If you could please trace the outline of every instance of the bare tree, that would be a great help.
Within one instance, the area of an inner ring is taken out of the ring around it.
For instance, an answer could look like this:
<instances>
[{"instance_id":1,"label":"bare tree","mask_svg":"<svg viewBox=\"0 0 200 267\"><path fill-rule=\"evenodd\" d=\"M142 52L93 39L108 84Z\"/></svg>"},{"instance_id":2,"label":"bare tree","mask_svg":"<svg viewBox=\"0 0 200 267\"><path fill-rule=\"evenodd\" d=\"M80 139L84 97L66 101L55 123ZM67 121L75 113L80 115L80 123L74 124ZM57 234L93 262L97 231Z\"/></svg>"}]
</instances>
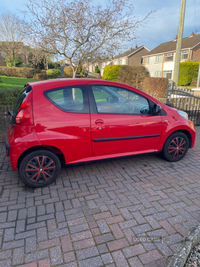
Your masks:
<instances>
[{"instance_id":1,"label":"bare tree","mask_svg":"<svg viewBox=\"0 0 200 267\"><path fill-rule=\"evenodd\" d=\"M15 15L11 13L5 13L7 14L2 14L0 18L0 49L3 53L5 57L6 61L13 61L15 66L15 60L20 57L20 54L24 52L23 49L24 48L23 44L24 36L21 31L21 22L19 18Z\"/></svg>"},{"instance_id":2,"label":"bare tree","mask_svg":"<svg viewBox=\"0 0 200 267\"><path fill-rule=\"evenodd\" d=\"M145 20L152 12L148 13L145 18L138 20L137 17L133 16L133 6L126 0L109 0L108 5L104 8L100 5L92 6L92 0L79 0L69 3L64 0L45 0L41 1L35 0L29 0L29 4L27 4L27 11L28 19L24 19L25 30L29 37L34 38L40 47L44 50L53 54L58 54L65 57L69 62L73 71L73 78L75 76L78 66L89 58L95 58L95 56L108 57L120 48L125 41L133 40L137 28L143 24Z\"/></svg>"}]
</instances>

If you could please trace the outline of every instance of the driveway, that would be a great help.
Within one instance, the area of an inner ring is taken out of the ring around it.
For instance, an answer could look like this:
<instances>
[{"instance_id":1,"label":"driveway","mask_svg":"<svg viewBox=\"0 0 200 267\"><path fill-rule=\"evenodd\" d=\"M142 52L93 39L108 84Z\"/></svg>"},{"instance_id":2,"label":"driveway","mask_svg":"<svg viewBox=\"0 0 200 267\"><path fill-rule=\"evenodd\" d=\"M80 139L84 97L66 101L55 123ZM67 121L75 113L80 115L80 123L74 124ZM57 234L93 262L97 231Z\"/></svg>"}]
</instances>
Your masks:
<instances>
[{"instance_id":1,"label":"driveway","mask_svg":"<svg viewBox=\"0 0 200 267\"><path fill-rule=\"evenodd\" d=\"M196 127L197 133L197 139L194 149L190 150L185 158L177 163L170 163L165 161L158 155L149 154L121 159L116 159L63 169L55 184L42 189L32 189L27 187L19 180L17 172L12 171L8 160L5 156L4 144L0 143L0 267L14 266L37 267L61 266L66 267L94 267L98 266L121 267L131 266L136 267L161 267L165 267L184 236L200 222L200 127Z\"/></svg>"}]
</instances>

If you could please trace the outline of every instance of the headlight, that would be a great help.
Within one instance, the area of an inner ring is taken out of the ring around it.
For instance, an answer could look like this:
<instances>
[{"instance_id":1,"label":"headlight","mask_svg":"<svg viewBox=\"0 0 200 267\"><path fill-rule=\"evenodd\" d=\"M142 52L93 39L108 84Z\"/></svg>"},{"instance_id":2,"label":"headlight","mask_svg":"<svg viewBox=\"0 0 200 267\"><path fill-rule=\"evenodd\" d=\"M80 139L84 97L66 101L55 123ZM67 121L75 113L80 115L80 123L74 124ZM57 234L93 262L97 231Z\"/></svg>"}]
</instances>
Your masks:
<instances>
[{"instance_id":1,"label":"headlight","mask_svg":"<svg viewBox=\"0 0 200 267\"><path fill-rule=\"evenodd\" d=\"M188 120L188 114L186 112L179 110L177 110L179 114L183 117Z\"/></svg>"}]
</instances>

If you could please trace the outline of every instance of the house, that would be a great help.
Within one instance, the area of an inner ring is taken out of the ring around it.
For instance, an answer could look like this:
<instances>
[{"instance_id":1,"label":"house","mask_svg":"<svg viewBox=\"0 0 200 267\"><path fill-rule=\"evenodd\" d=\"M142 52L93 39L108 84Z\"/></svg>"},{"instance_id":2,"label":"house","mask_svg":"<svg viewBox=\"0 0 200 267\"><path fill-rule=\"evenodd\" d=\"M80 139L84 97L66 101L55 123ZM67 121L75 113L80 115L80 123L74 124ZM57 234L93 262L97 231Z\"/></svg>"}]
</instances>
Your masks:
<instances>
[{"instance_id":1,"label":"house","mask_svg":"<svg viewBox=\"0 0 200 267\"><path fill-rule=\"evenodd\" d=\"M139 47L136 44L135 48L132 48L131 46L130 50L127 51L114 57L112 57L109 59L105 61L100 64L97 64L96 65L98 65L100 70L101 70L101 74L103 74L103 71L106 65L123 65L134 66L138 66L142 65L142 56L144 56L150 52L150 50L145 46L144 45ZM93 72L95 67L95 65L96 64L91 64L89 64L89 71Z\"/></svg>"},{"instance_id":2,"label":"house","mask_svg":"<svg viewBox=\"0 0 200 267\"><path fill-rule=\"evenodd\" d=\"M176 51L177 37L178 36L176 36L173 41L162 43L158 46L149 52L149 53L142 57L143 59L143 65L147 68L149 72L151 77L165 77L173 80L175 60ZM200 61L200 34L196 35L195 35L193 31L192 34L188 37L182 39L181 59L181 63L182 62L187 60Z\"/></svg>"}]
</instances>

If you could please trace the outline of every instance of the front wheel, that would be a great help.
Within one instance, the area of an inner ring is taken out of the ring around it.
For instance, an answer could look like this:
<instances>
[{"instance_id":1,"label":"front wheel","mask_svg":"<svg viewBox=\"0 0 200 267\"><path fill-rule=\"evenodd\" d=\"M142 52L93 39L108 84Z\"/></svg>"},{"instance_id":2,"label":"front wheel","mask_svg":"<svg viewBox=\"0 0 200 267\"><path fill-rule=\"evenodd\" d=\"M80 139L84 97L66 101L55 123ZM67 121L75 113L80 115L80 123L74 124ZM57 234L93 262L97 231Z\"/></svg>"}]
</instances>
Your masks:
<instances>
[{"instance_id":1,"label":"front wheel","mask_svg":"<svg viewBox=\"0 0 200 267\"><path fill-rule=\"evenodd\" d=\"M165 143L165 144L162 151L163 157L168 161L173 162L181 160L186 154L188 150L189 146L189 141L187 135L181 132L176 132L170 136Z\"/></svg>"},{"instance_id":2,"label":"front wheel","mask_svg":"<svg viewBox=\"0 0 200 267\"><path fill-rule=\"evenodd\" d=\"M37 188L40 187L44 187L54 182L58 176L61 170L61 163L57 155L49 150L42 149L40 150L36 150L31 152L24 157L21 161L18 169L21 180L27 185L31 187Z\"/></svg>"}]
</instances>

